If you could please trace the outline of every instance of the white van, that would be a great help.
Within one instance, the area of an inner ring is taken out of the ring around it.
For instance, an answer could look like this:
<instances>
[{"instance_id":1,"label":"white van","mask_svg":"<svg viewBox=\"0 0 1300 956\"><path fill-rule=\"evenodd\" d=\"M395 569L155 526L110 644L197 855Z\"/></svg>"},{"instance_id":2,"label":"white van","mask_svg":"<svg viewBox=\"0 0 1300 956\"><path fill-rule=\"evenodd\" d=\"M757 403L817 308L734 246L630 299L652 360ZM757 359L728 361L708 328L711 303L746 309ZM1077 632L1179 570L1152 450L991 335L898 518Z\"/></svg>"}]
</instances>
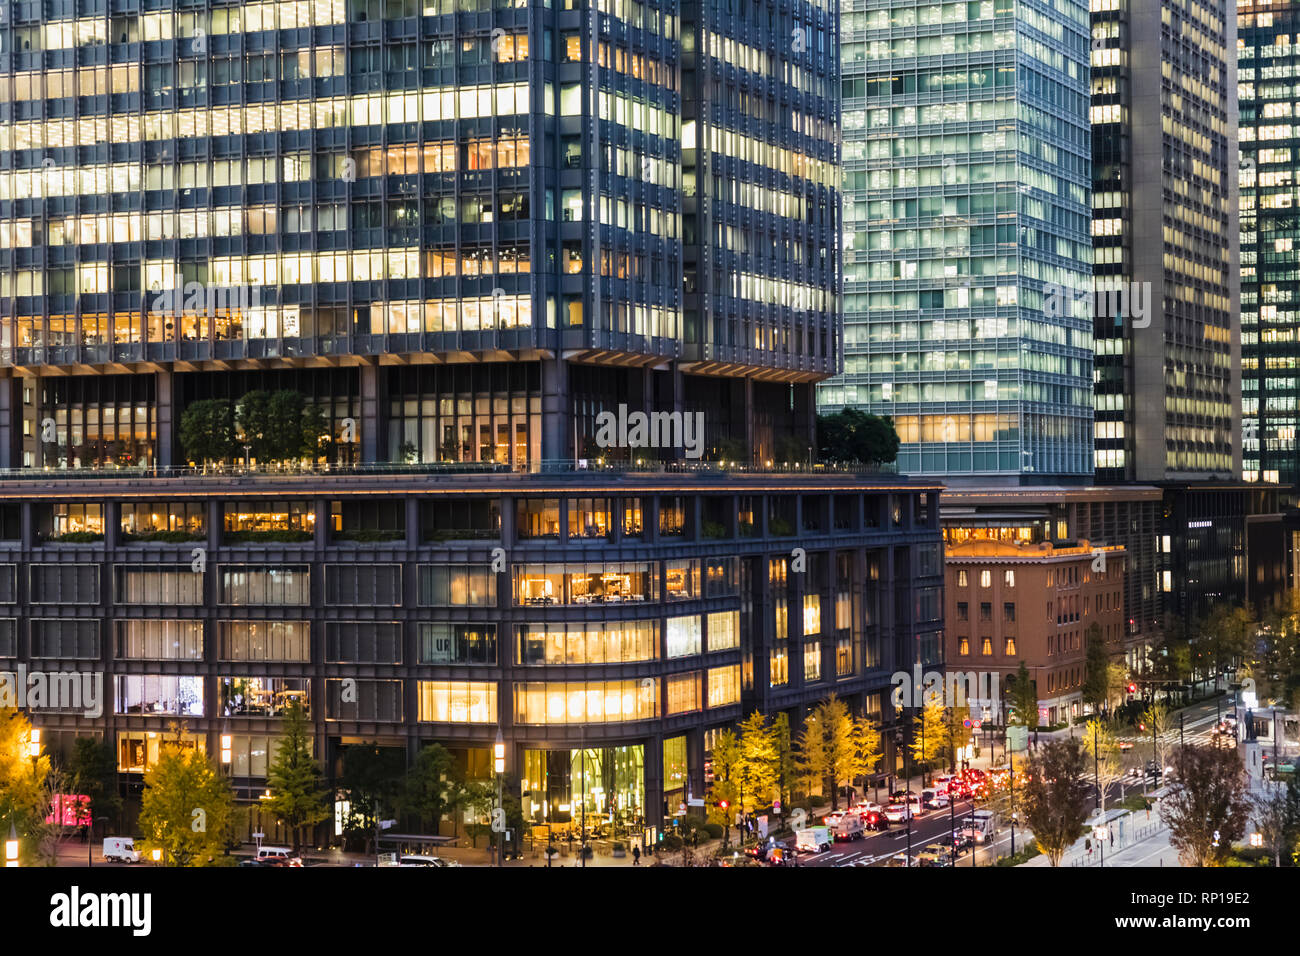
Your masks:
<instances>
[{"instance_id":1,"label":"white van","mask_svg":"<svg viewBox=\"0 0 1300 956\"><path fill-rule=\"evenodd\" d=\"M291 848L271 846L262 846L257 850L256 859L258 863L270 865L297 866L302 866L301 858L295 857Z\"/></svg>"},{"instance_id":2,"label":"white van","mask_svg":"<svg viewBox=\"0 0 1300 956\"><path fill-rule=\"evenodd\" d=\"M105 862L115 861L128 863L135 863L141 861L141 855L134 847L132 838L109 837L103 840L102 856Z\"/></svg>"},{"instance_id":3,"label":"white van","mask_svg":"<svg viewBox=\"0 0 1300 956\"><path fill-rule=\"evenodd\" d=\"M461 866L457 862L434 856L424 855L405 855L400 858L398 866L441 867L452 867Z\"/></svg>"}]
</instances>

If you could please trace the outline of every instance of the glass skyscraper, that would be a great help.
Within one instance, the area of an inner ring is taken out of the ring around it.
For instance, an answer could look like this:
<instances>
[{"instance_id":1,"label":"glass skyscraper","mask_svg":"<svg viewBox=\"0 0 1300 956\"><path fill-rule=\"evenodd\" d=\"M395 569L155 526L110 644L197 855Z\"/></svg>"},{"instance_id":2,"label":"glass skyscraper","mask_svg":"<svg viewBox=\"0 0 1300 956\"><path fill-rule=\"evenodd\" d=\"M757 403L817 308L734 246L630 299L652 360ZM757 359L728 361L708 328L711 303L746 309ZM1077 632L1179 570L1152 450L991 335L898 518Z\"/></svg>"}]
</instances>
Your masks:
<instances>
[{"instance_id":1,"label":"glass skyscraper","mask_svg":"<svg viewBox=\"0 0 1300 956\"><path fill-rule=\"evenodd\" d=\"M1091 289L1089 79L1089 13L1086 3L995 0L955 3L847 1L844 7L845 372L820 388L819 403L830 410L850 405L893 418L902 441L899 470L1011 483L1085 480L1093 474L1092 325L1086 302L1074 296Z\"/></svg>"},{"instance_id":2,"label":"glass skyscraper","mask_svg":"<svg viewBox=\"0 0 1300 956\"><path fill-rule=\"evenodd\" d=\"M1240 159L1242 412L1243 479L1294 485L1300 483L1300 448L1297 444L1297 429L1300 425L1300 275L1296 265L1300 247L1300 219L1296 199L1300 138L1295 109L1300 83L1300 8L1294 2L1242 2L1238 3L1238 71Z\"/></svg>"},{"instance_id":3,"label":"glass skyscraper","mask_svg":"<svg viewBox=\"0 0 1300 956\"><path fill-rule=\"evenodd\" d=\"M1106 307L1096 309L1097 475L1098 482L1206 480L1240 477L1241 453L1237 423L1241 408L1238 303L1236 44L1236 21L1231 3L1190 0L1132 3L1126 0L1093 0L1092 98L1094 159L1093 220L1098 291L1127 292L1130 309ZM1144 315L1131 314L1136 301L1146 302Z\"/></svg>"}]
</instances>

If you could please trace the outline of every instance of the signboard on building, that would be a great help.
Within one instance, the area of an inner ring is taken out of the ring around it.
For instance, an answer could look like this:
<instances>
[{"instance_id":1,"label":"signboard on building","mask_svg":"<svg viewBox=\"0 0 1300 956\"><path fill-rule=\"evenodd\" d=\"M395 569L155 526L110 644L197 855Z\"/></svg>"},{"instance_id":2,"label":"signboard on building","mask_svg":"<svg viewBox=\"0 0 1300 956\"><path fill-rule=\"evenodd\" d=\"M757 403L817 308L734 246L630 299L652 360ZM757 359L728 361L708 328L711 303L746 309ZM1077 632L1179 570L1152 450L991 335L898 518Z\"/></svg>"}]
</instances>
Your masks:
<instances>
[{"instance_id":1,"label":"signboard on building","mask_svg":"<svg viewBox=\"0 0 1300 956\"><path fill-rule=\"evenodd\" d=\"M1006 728L1006 747L1009 752L1020 752L1026 750L1028 746L1028 730L1025 726L1013 725Z\"/></svg>"}]
</instances>

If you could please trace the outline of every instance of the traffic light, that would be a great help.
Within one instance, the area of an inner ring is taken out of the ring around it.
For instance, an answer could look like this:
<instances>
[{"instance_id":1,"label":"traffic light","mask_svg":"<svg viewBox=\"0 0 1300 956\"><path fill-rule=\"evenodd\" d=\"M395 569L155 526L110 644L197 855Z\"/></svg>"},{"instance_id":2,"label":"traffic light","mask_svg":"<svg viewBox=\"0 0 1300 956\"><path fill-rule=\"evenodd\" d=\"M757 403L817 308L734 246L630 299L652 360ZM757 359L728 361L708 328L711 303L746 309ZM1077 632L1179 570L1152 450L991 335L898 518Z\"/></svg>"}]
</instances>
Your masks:
<instances>
[{"instance_id":1,"label":"traffic light","mask_svg":"<svg viewBox=\"0 0 1300 956\"><path fill-rule=\"evenodd\" d=\"M1139 730L1143 732L1145 731L1146 727L1145 728L1145 723L1139 723Z\"/></svg>"},{"instance_id":2,"label":"traffic light","mask_svg":"<svg viewBox=\"0 0 1300 956\"><path fill-rule=\"evenodd\" d=\"M1129 694L1137 693L1137 686L1135 682L1129 682L1127 686L1127 690Z\"/></svg>"},{"instance_id":3,"label":"traffic light","mask_svg":"<svg viewBox=\"0 0 1300 956\"><path fill-rule=\"evenodd\" d=\"M729 808L729 802L725 800L718 801L719 808L725 810Z\"/></svg>"}]
</instances>

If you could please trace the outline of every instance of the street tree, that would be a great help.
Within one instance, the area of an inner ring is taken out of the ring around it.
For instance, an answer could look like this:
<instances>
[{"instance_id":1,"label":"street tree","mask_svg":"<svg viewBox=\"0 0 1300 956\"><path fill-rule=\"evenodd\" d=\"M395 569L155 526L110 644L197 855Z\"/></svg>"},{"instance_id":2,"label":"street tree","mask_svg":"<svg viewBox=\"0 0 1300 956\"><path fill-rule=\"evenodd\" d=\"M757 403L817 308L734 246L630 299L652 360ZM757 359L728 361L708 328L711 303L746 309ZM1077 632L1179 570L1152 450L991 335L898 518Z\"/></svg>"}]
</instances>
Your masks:
<instances>
[{"instance_id":1,"label":"street tree","mask_svg":"<svg viewBox=\"0 0 1300 956\"><path fill-rule=\"evenodd\" d=\"M946 712L941 695L937 693L928 693L922 707L918 708L913 718L913 726L910 745L912 757L915 762L927 765L940 758L946 751L951 737Z\"/></svg>"},{"instance_id":2,"label":"street tree","mask_svg":"<svg viewBox=\"0 0 1300 956\"><path fill-rule=\"evenodd\" d=\"M1160 816L1170 831L1170 844L1178 850L1183 865L1198 867L1223 865L1231 853L1233 843L1242 838L1249 816L1249 806L1244 769L1236 750L1202 746L1185 746L1176 750L1174 760L1175 778L1161 803Z\"/></svg>"},{"instance_id":3,"label":"street tree","mask_svg":"<svg viewBox=\"0 0 1300 956\"><path fill-rule=\"evenodd\" d=\"M1153 700L1143 712L1140 718L1141 725L1139 729L1145 739L1151 741L1153 749L1152 756L1157 768L1162 769L1166 765L1162 762L1171 733L1171 723L1168 707L1163 703Z\"/></svg>"},{"instance_id":4,"label":"street tree","mask_svg":"<svg viewBox=\"0 0 1300 956\"><path fill-rule=\"evenodd\" d=\"M1107 711L1111 713L1123 702L1127 692L1128 672L1125 666L1116 662L1111 662L1107 665L1106 676L1107 692L1106 690Z\"/></svg>"},{"instance_id":5,"label":"street tree","mask_svg":"<svg viewBox=\"0 0 1300 956\"><path fill-rule=\"evenodd\" d=\"M46 862L49 850L45 820L50 805L52 769L50 758L42 752L34 759L31 752L31 723L21 711L11 707L0 707L0 824L3 828L0 838L7 838L9 827L12 823L20 835L20 860L28 864Z\"/></svg>"},{"instance_id":6,"label":"street tree","mask_svg":"<svg viewBox=\"0 0 1300 956\"><path fill-rule=\"evenodd\" d=\"M1091 762L1090 768L1094 784L1098 791L1098 803L1101 814L1105 812L1107 794L1112 787L1123 782L1126 777L1127 768L1118 736L1119 727L1117 723L1096 717L1088 719L1082 735L1082 745Z\"/></svg>"},{"instance_id":7,"label":"street tree","mask_svg":"<svg viewBox=\"0 0 1300 956\"><path fill-rule=\"evenodd\" d=\"M433 743L422 748L417 755L413 765L405 776L398 802L401 812L415 815L422 826L437 835L443 816L455 811L464 801L464 790L452 755L441 743Z\"/></svg>"},{"instance_id":8,"label":"street tree","mask_svg":"<svg viewBox=\"0 0 1300 956\"><path fill-rule=\"evenodd\" d=\"M1085 821L1092 803L1091 788L1086 778L1086 756L1078 739L1070 738L1047 742L1030 757L1027 766L1027 781L1018 793L1018 807L1025 824L1033 835L1040 851L1047 857L1051 866L1058 866L1064 851L1083 835Z\"/></svg>"},{"instance_id":9,"label":"street tree","mask_svg":"<svg viewBox=\"0 0 1300 956\"><path fill-rule=\"evenodd\" d=\"M1016 675L1008 684L1006 698L1008 709L1007 722L1024 726L1030 729L1036 728L1038 723L1038 698L1036 686L1030 675L1025 661L1021 661Z\"/></svg>"},{"instance_id":10,"label":"street tree","mask_svg":"<svg viewBox=\"0 0 1300 956\"><path fill-rule=\"evenodd\" d=\"M846 705L837 695L832 694L812 708L805 720L804 728L800 736L800 769L810 791L819 786L824 793L829 790L832 810L838 809L839 786L861 774L855 723Z\"/></svg>"},{"instance_id":11,"label":"street tree","mask_svg":"<svg viewBox=\"0 0 1300 956\"><path fill-rule=\"evenodd\" d=\"M119 817L122 805L117 778L116 762L112 745L107 741L91 737L77 737L74 742L74 748L65 772L71 786L71 793L88 796L89 800L89 812L92 822L115 820Z\"/></svg>"},{"instance_id":12,"label":"street tree","mask_svg":"<svg viewBox=\"0 0 1300 956\"><path fill-rule=\"evenodd\" d=\"M707 821L723 826L723 848L729 847L730 829L733 823L737 805L738 791L737 781L740 750L734 733L729 729L723 729L714 741L712 756L713 783L711 783L706 816Z\"/></svg>"},{"instance_id":13,"label":"street tree","mask_svg":"<svg viewBox=\"0 0 1300 956\"><path fill-rule=\"evenodd\" d=\"M395 809L400 786L405 770L405 755L401 749L380 746L374 742L348 745L343 748L341 784L348 795L349 813L346 828L351 839L363 841L366 852L374 852L373 840L378 819Z\"/></svg>"},{"instance_id":14,"label":"street tree","mask_svg":"<svg viewBox=\"0 0 1300 956\"><path fill-rule=\"evenodd\" d=\"M875 773L878 765L883 756L883 736L878 723L866 715L854 721L854 737L857 765L857 775L864 777L864 792L865 790L865 778L869 775Z\"/></svg>"},{"instance_id":15,"label":"street tree","mask_svg":"<svg viewBox=\"0 0 1300 956\"><path fill-rule=\"evenodd\" d=\"M1204 677L1217 680L1220 675L1240 661L1255 656L1255 635L1258 627L1253 611L1249 605L1238 607L1223 602L1214 606L1199 628L1197 643L1198 656L1202 663Z\"/></svg>"},{"instance_id":16,"label":"street tree","mask_svg":"<svg viewBox=\"0 0 1300 956\"><path fill-rule=\"evenodd\" d=\"M777 753L777 774L776 787L783 809L788 807L797 777L797 763L788 714L783 711L777 713L771 722Z\"/></svg>"},{"instance_id":17,"label":"street tree","mask_svg":"<svg viewBox=\"0 0 1300 956\"><path fill-rule=\"evenodd\" d=\"M228 780L198 747L184 745L178 736L161 744L158 760L146 771L138 824L143 834L140 847L146 858L154 848L161 850L164 864L181 867L199 867L231 865L226 852L226 836L233 805L233 796Z\"/></svg>"},{"instance_id":18,"label":"street tree","mask_svg":"<svg viewBox=\"0 0 1300 956\"><path fill-rule=\"evenodd\" d=\"M310 729L301 702L294 700L285 713L275 758L268 769L267 786L272 796L265 801L266 808L290 830L295 851L301 844L301 832L322 822L331 815L321 772L312 754Z\"/></svg>"},{"instance_id":19,"label":"street tree","mask_svg":"<svg viewBox=\"0 0 1300 956\"><path fill-rule=\"evenodd\" d=\"M741 810L747 813L769 805L773 799L779 774L779 757L776 732L765 716L756 711L740 723L738 736L740 755L738 766Z\"/></svg>"},{"instance_id":20,"label":"street tree","mask_svg":"<svg viewBox=\"0 0 1300 956\"><path fill-rule=\"evenodd\" d=\"M1270 854L1274 858L1274 867L1281 867L1284 858L1291 863L1291 846L1287 842L1288 833L1293 824L1290 814L1287 791L1279 786L1264 790L1248 794L1254 824Z\"/></svg>"},{"instance_id":21,"label":"street tree","mask_svg":"<svg viewBox=\"0 0 1300 956\"><path fill-rule=\"evenodd\" d=\"M1107 671L1109 664L1109 657L1105 648L1101 626L1093 622L1086 630L1085 663L1085 673L1082 691L1084 703L1091 707L1094 713L1100 712L1105 705L1108 687Z\"/></svg>"}]
</instances>

